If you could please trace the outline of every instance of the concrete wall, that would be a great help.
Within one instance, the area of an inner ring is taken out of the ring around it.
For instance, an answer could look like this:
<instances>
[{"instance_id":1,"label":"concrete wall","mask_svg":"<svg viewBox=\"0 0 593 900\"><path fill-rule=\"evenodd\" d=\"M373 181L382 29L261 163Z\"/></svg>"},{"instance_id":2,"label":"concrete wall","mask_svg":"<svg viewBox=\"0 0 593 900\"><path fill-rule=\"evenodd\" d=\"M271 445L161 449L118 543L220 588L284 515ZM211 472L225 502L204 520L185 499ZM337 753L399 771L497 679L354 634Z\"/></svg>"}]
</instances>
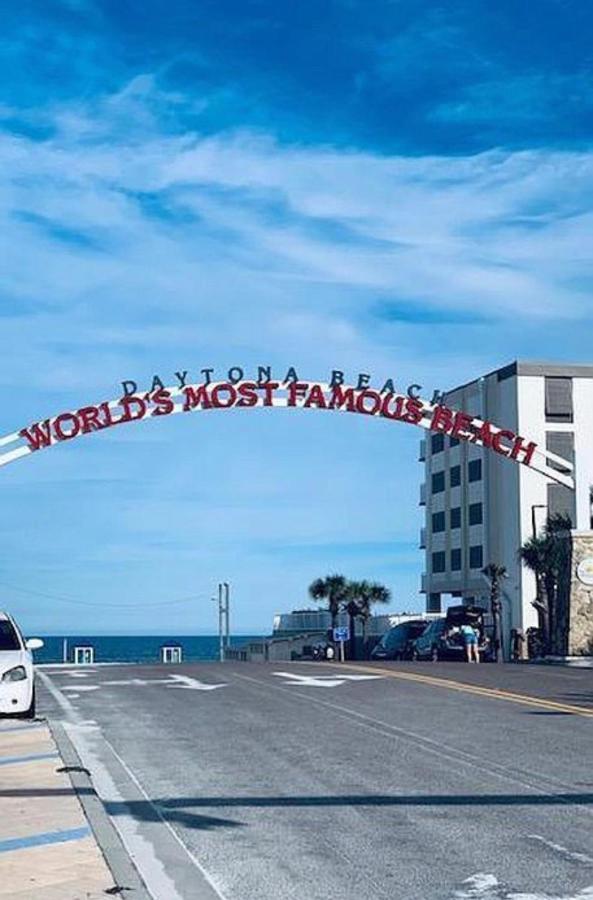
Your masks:
<instances>
[{"instance_id":1,"label":"concrete wall","mask_svg":"<svg viewBox=\"0 0 593 900\"><path fill-rule=\"evenodd\" d=\"M593 586L587 585L580 580L577 573L579 565L586 559L593 558L593 531L572 531L572 545L570 599L568 618L568 633L567 652L569 656L593 655Z\"/></svg>"}]
</instances>

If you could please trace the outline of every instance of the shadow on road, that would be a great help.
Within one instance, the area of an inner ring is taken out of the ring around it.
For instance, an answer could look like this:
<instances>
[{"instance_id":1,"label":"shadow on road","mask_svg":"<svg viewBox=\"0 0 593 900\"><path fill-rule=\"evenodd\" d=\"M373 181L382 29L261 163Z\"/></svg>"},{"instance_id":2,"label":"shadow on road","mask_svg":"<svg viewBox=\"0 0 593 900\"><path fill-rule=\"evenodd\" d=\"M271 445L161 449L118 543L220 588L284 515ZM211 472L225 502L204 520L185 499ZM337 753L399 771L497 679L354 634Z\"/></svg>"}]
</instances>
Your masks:
<instances>
[{"instance_id":1,"label":"shadow on road","mask_svg":"<svg viewBox=\"0 0 593 900\"><path fill-rule=\"evenodd\" d=\"M384 807L519 807L573 806L593 804L593 793L515 794L393 795L389 794L324 796L239 796L166 798L152 800L123 802L115 801L103 801L104 808L110 816L130 815L140 821L157 822L162 821L178 823L193 829L236 828L246 824L231 819L214 817L194 812L195 809L287 808ZM20 789L0 790L0 798L17 797L55 797L73 793L69 788L40 788ZM77 793L83 795L96 794L92 787L79 788Z\"/></svg>"}]
</instances>

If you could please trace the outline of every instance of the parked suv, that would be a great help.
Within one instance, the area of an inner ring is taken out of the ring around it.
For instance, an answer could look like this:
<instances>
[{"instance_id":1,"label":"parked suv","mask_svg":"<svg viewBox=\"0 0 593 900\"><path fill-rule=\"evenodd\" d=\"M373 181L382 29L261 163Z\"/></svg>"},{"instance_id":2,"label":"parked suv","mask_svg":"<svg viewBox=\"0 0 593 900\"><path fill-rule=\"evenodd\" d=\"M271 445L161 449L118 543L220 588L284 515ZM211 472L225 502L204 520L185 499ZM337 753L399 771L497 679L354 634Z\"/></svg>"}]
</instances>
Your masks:
<instances>
[{"instance_id":1,"label":"parked suv","mask_svg":"<svg viewBox=\"0 0 593 900\"><path fill-rule=\"evenodd\" d=\"M382 636L380 641L373 649L370 658L380 660L399 660L412 658L412 646L415 639L421 635L427 625L426 620L409 620L393 627Z\"/></svg>"},{"instance_id":2,"label":"parked suv","mask_svg":"<svg viewBox=\"0 0 593 900\"><path fill-rule=\"evenodd\" d=\"M485 659L490 657L490 646L485 636L483 617L485 612L481 607L465 606L456 606L448 608L446 616L433 621L415 641L412 650L412 658L418 660L431 660L435 661L443 659L462 660L466 658L465 644L461 633L459 629L461 625L468 624L475 628L478 634L478 649L481 657Z\"/></svg>"}]
</instances>

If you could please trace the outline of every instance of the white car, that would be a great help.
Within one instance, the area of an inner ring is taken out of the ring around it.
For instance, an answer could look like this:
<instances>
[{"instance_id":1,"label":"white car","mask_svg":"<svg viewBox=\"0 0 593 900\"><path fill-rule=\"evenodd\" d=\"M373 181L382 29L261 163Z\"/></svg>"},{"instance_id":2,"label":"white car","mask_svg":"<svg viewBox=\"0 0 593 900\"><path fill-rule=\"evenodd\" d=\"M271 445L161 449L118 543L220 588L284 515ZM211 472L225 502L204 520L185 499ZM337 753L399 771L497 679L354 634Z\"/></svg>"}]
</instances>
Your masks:
<instances>
[{"instance_id":1,"label":"white car","mask_svg":"<svg viewBox=\"0 0 593 900\"><path fill-rule=\"evenodd\" d=\"M25 641L13 619L6 613L0 611L0 715L5 715L31 718L35 717L35 690L32 651L43 647L43 641L36 638Z\"/></svg>"}]
</instances>

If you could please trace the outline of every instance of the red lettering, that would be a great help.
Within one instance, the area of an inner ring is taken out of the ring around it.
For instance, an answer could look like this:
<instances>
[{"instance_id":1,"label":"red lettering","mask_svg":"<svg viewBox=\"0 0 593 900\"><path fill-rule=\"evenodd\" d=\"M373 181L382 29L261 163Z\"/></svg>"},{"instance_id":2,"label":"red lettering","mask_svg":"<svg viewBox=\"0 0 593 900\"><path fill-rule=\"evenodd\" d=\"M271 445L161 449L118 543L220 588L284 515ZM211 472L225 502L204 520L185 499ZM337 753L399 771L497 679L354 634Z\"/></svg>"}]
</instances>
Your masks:
<instances>
[{"instance_id":1,"label":"red lettering","mask_svg":"<svg viewBox=\"0 0 593 900\"><path fill-rule=\"evenodd\" d=\"M155 405L155 409L151 413L152 416L162 416L172 414L175 407L170 393L171 392L164 388L155 392L152 397L152 400Z\"/></svg>"},{"instance_id":2,"label":"red lettering","mask_svg":"<svg viewBox=\"0 0 593 900\"><path fill-rule=\"evenodd\" d=\"M228 408L234 405L237 399L237 392L234 386L228 383L222 383L214 387L212 391L211 397L213 405L217 408ZM229 397L225 400L220 398L220 394L228 392Z\"/></svg>"},{"instance_id":3,"label":"red lettering","mask_svg":"<svg viewBox=\"0 0 593 900\"><path fill-rule=\"evenodd\" d=\"M82 433L85 434L95 430L100 430L105 427L99 420L100 409L93 406L78 409L77 414L79 419Z\"/></svg>"},{"instance_id":4,"label":"red lettering","mask_svg":"<svg viewBox=\"0 0 593 900\"><path fill-rule=\"evenodd\" d=\"M36 451L51 445L51 437L50 420L46 418L45 422L32 424L29 429L23 429L19 431L19 435L23 438L27 440L30 451Z\"/></svg>"},{"instance_id":5,"label":"red lettering","mask_svg":"<svg viewBox=\"0 0 593 900\"><path fill-rule=\"evenodd\" d=\"M449 433L453 425L453 412L448 407L442 406L435 406L430 425L430 430L445 433Z\"/></svg>"},{"instance_id":6,"label":"red lettering","mask_svg":"<svg viewBox=\"0 0 593 900\"><path fill-rule=\"evenodd\" d=\"M236 404L239 407L253 407L257 405L258 399L255 382L244 382L239 384L237 390L239 397Z\"/></svg>"},{"instance_id":7,"label":"red lettering","mask_svg":"<svg viewBox=\"0 0 593 900\"><path fill-rule=\"evenodd\" d=\"M197 407L202 408L209 409L211 408L211 404L207 389L207 385L201 385L196 389L191 386L184 387L182 391L185 397L185 401L183 407L184 412L188 411Z\"/></svg>"},{"instance_id":8,"label":"red lettering","mask_svg":"<svg viewBox=\"0 0 593 900\"><path fill-rule=\"evenodd\" d=\"M121 424L142 419L145 415L147 411L147 405L144 399L133 395L123 397L119 402L124 411L123 415L117 424Z\"/></svg>"},{"instance_id":9,"label":"red lettering","mask_svg":"<svg viewBox=\"0 0 593 900\"><path fill-rule=\"evenodd\" d=\"M491 427L491 422L485 421L480 426L474 425L472 429L473 435L471 439L472 443L480 443L487 448L491 447L494 436Z\"/></svg>"},{"instance_id":10,"label":"red lettering","mask_svg":"<svg viewBox=\"0 0 593 900\"><path fill-rule=\"evenodd\" d=\"M318 408L327 409L327 404L326 399L320 384L313 384L304 403L304 408L309 408L314 405Z\"/></svg>"},{"instance_id":11,"label":"red lettering","mask_svg":"<svg viewBox=\"0 0 593 900\"><path fill-rule=\"evenodd\" d=\"M393 393L389 393L384 397L381 408L381 415L387 418L399 420L402 418L402 415L405 398L400 395L394 395ZM393 400L395 404L395 408L390 411L390 405Z\"/></svg>"},{"instance_id":12,"label":"red lettering","mask_svg":"<svg viewBox=\"0 0 593 900\"><path fill-rule=\"evenodd\" d=\"M457 437L463 440L468 440L472 435L471 427L473 421L473 417L463 412L456 412L454 420L453 427L451 431L451 437Z\"/></svg>"},{"instance_id":13,"label":"red lettering","mask_svg":"<svg viewBox=\"0 0 593 900\"><path fill-rule=\"evenodd\" d=\"M522 437L517 436L509 457L514 460L518 460L519 454L524 453L524 458L518 461L523 464L529 466L534 453L537 448L537 444L533 442L525 443L525 441Z\"/></svg>"},{"instance_id":14,"label":"red lettering","mask_svg":"<svg viewBox=\"0 0 593 900\"><path fill-rule=\"evenodd\" d=\"M339 385L335 385L332 389L331 397L329 401L328 408L333 409L340 409L345 405L348 412L354 412L355 406L355 397L353 388L348 388L345 390Z\"/></svg>"},{"instance_id":15,"label":"red lettering","mask_svg":"<svg viewBox=\"0 0 593 900\"><path fill-rule=\"evenodd\" d=\"M373 390L363 390L358 396L356 402L356 411L359 413L369 415L375 415L380 410L382 403L382 399L379 393ZM368 409L365 404L366 399L372 400L372 408Z\"/></svg>"},{"instance_id":16,"label":"red lettering","mask_svg":"<svg viewBox=\"0 0 593 900\"><path fill-rule=\"evenodd\" d=\"M54 433L58 441L63 441L71 439L75 437L79 434L81 425L77 416L72 413L64 413L57 417L53 424ZM65 432L63 428L67 423L72 426L72 430L69 432Z\"/></svg>"},{"instance_id":17,"label":"red lettering","mask_svg":"<svg viewBox=\"0 0 593 900\"><path fill-rule=\"evenodd\" d=\"M408 397L406 400L405 407L406 411L402 418L404 422L417 425L422 421L424 414L424 407L422 401L413 397Z\"/></svg>"},{"instance_id":18,"label":"red lettering","mask_svg":"<svg viewBox=\"0 0 593 900\"><path fill-rule=\"evenodd\" d=\"M118 423L114 421L111 408L109 402L102 402L99 407L99 411L105 416L105 420L102 424L102 427L110 427Z\"/></svg>"},{"instance_id":19,"label":"red lettering","mask_svg":"<svg viewBox=\"0 0 593 900\"><path fill-rule=\"evenodd\" d=\"M494 451L504 456L508 457L513 448L502 444L502 440L505 438L514 443L516 437L513 431L502 430L494 434L493 433L491 446Z\"/></svg>"},{"instance_id":20,"label":"red lettering","mask_svg":"<svg viewBox=\"0 0 593 900\"><path fill-rule=\"evenodd\" d=\"M263 405L268 407L273 405L273 395L276 389L280 386L279 382L269 381L260 385L260 388L264 390L264 401Z\"/></svg>"},{"instance_id":21,"label":"red lettering","mask_svg":"<svg viewBox=\"0 0 593 900\"><path fill-rule=\"evenodd\" d=\"M307 384L296 381L289 384L288 389L287 405L290 407L296 407L301 399L303 399L306 394L308 388Z\"/></svg>"}]
</instances>

